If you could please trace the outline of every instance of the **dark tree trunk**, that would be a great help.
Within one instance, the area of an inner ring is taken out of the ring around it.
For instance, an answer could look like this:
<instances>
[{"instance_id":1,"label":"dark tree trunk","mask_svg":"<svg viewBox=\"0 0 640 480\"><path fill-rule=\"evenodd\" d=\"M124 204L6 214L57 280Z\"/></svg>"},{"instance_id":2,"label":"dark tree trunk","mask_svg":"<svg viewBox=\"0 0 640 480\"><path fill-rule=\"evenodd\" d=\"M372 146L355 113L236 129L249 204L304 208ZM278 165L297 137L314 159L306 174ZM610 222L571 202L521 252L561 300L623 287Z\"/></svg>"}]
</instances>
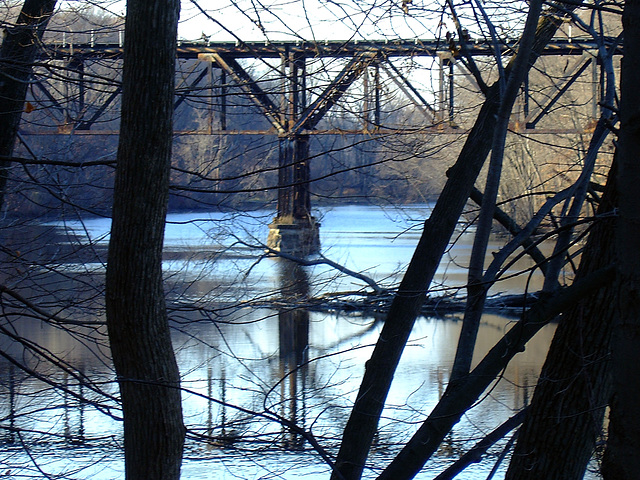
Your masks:
<instances>
[{"instance_id":1,"label":"dark tree trunk","mask_svg":"<svg viewBox=\"0 0 640 480\"><path fill-rule=\"evenodd\" d=\"M378 476L378 480L405 480L413 478L437 450L445 436L460 419L479 399L482 394L507 366L511 359L518 353L524 351L526 343L544 326L550 321L567 310L577 302L613 281L614 270L611 266L580 280L548 297L536 302L485 356L469 375L462 377L459 381L449 383L442 397L429 416L384 471Z\"/></svg>"},{"instance_id":2,"label":"dark tree trunk","mask_svg":"<svg viewBox=\"0 0 640 480\"><path fill-rule=\"evenodd\" d=\"M628 480L640 478L640 469L638 465L638 453L640 449L640 245L640 197L637 192L640 181L640 164L638 154L640 150L640 90L636 87L640 73L640 1L628 0L625 4L623 15L624 39L624 55L621 66L620 127L617 149L617 154L619 161L618 190L620 208L616 233L617 286L616 305L618 314L612 337L612 360L613 388L607 449L603 461L602 472L606 480Z\"/></svg>"},{"instance_id":3,"label":"dark tree trunk","mask_svg":"<svg viewBox=\"0 0 640 480\"><path fill-rule=\"evenodd\" d=\"M528 17L520 42L517 57L512 62L508 79L503 79L504 86L500 95L500 106L497 112L492 141L491 154L481 208L476 224L476 230L468 270L467 302L455 357L452 367L450 381L455 381L470 372L480 323L487 295L493 278L487 279L484 274L484 266L493 223L502 172L505 144L512 110L530 66L529 59L542 6L541 0L530 0Z\"/></svg>"},{"instance_id":4,"label":"dark tree trunk","mask_svg":"<svg viewBox=\"0 0 640 480\"><path fill-rule=\"evenodd\" d=\"M615 288L613 283L604 286L592 295L578 303L562 317L555 334L518 439L507 474L506 480L549 479L557 478L578 480L582 479L602 428L604 413L611 391L611 381L609 369L610 340L615 310L613 301ZM599 216L588 239L577 275L576 280L614 263L614 218L611 214L616 207L615 166L611 170L598 212Z\"/></svg>"},{"instance_id":5,"label":"dark tree trunk","mask_svg":"<svg viewBox=\"0 0 640 480\"><path fill-rule=\"evenodd\" d=\"M473 187L475 181L486 159L492 144L492 136L499 104L499 84L494 84L488 91L486 100L455 164L448 172L449 178L429 218L425 223L423 232L391 307L382 331L371 358L367 363L358 396L345 429L332 480L358 480L361 476L395 370L433 277ZM545 16L537 31L529 66L533 64L544 47L553 36L561 22L557 11ZM576 9L578 4L563 7L567 10Z\"/></svg>"},{"instance_id":6,"label":"dark tree trunk","mask_svg":"<svg viewBox=\"0 0 640 480\"><path fill-rule=\"evenodd\" d=\"M120 387L124 418L125 469L127 479L179 479L185 431L182 418L179 373L171 343L162 279L162 251L167 204L171 153L176 37L180 1L130 0L127 5L122 96L122 114L114 191L113 220L110 239L106 283L107 323L113 359Z\"/></svg>"},{"instance_id":7,"label":"dark tree trunk","mask_svg":"<svg viewBox=\"0 0 640 480\"><path fill-rule=\"evenodd\" d=\"M7 29L5 37L0 48L0 156L6 158L12 155L24 106L28 83L32 73L32 67L41 44L42 37L55 7L56 0L25 0L15 26ZM4 202L4 198L11 162L6 159L0 161L0 209Z\"/></svg>"}]
</instances>

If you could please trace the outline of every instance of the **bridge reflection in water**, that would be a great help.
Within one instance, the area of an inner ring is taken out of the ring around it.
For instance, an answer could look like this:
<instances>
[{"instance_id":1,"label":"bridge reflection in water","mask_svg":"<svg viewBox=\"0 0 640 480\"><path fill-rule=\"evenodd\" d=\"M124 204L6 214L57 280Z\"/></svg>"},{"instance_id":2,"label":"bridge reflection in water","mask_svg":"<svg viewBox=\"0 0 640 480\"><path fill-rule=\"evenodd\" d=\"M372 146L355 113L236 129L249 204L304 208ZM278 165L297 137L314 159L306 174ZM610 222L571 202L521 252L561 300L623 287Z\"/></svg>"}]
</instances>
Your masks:
<instances>
[{"instance_id":1,"label":"bridge reflection in water","mask_svg":"<svg viewBox=\"0 0 640 480\"><path fill-rule=\"evenodd\" d=\"M310 316L309 312L304 306L309 294L309 279L307 273L301 265L280 258L278 267L281 287L281 296L286 306L278 311L280 390L280 415L293 425L304 426L306 422L305 416L307 391L306 387L307 367L309 348L309 326ZM302 448L304 440L298 433L287 426L283 424L283 447L292 450Z\"/></svg>"},{"instance_id":2,"label":"bridge reflection in water","mask_svg":"<svg viewBox=\"0 0 640 480\"><path fill-rule=\"evenodd\" d=\"M363 369L379 334L380 320L363 314L307 310L310 299L328 293L362 287L355 279L337 279L323 267L303 267L281 258L262 258L263 252L216 258L210 265L201 261L201 245L210 243L206 228L196 222L193 230L184 228L191 223L182 214L171 217L167 238L176 243L184 236L194 248L180 250L183 262L165 263L167 275L176 284L170 300L194 300L213 316L202 318L191 303L172 304L173 336L184 388L185 419L192 438L188 451L207 456L209 449L309 449L298 428L315 433L330 447L336 444L358 388ZM3 440L14 447L21 442L42 445L55 452L68 452L77 445L119 453L120 424L107 414L119 415L115 377L108 357L105 333L99 322L100 304L93 310L82 309L78 316L88 327L69 330L29 317L5 300L5 314L16 321L3 324L0 394L4 432ZM396 374L376 448L394 448L407 434L406 424L418 422L443 394L460 329L460 316L452 315L445 318L419 318ZM397 224L384 210L360 206L340 209L324 216L328 244L332 242L334 255L349 254L352 269L388 277L409 257L416 239L402 222ZM554 330L551 324L509 366L502 381L468 414L469 421L447 438L453 448L458 449L482 430L488 430L526 404ZM65 293L81 307L85 297L100 302L94 289L83 290L70 278L76 275L82 285L103 280L102 262L59 264L56 260L52 268L27 271L45 285L56 285L59 295ZM510 326L510 319L486 314L480 329L477 353L482 356ZM52 266L46 261L59 258L59 251L51 245L49 250L38 248L19 257L30 264ZM106 243L109 219L90 219L81 224L81 231ZM33 234L12 229L6 233L19 234L20 243L34 236L51 244L51 225L38 228ZM471 236L463 236L451 251L461 265L467 263ZM407 222L425 216L430 207L407 207ZM246 306L246 299L268 299L269 308ZM57 245L65 245L74 226L67 223ZM40 354L58 362L45 361L27 346L38 345ZM383 231L396 240L393 249L379 233ZM225 291L233 308L218 305ZM22 362L28 371L17 369L10 359ZM92 243L92 253L99 255L99 243ZM204 218L201 214L192 214L192 221ZM16 342L13 334L27 342ZM79 260L65 255L68 261Z\"/></svg>"}]
</instances>

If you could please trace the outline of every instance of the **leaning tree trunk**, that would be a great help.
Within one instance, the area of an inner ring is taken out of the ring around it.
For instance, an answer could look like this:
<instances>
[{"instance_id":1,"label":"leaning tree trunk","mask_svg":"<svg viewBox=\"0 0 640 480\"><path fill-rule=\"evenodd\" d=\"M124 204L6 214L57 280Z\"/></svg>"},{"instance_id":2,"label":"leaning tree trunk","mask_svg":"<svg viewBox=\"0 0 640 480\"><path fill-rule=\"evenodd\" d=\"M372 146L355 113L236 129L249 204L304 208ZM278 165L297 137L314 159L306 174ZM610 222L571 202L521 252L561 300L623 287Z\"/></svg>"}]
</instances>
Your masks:
<instances>
[{"instance_id":1,"label":"leaning tree trunk","mask_svg":"<svg viewBox=\"0 0 640 480\"><path fill-rule=\"evenodd\" d=\"M120 388L124 420L125 469L127 479L175 480L179 478L185 431L182 418L179 373L171 343L162 279L162 251L168 196L172 135L176 35L180 1L128 0L126 17L121 122L106 281L107 324L112 354Z\"/></svg>"},{"instance_id":2,"label":"leaning tree trunk","mask_svg":"<svg viewBox=\"0 0 640 480\"><path fill-rule=\"evenodd\" d=\"M616 306L618 314L612 337L612 357L613 391L607 448L603 461L602 472L606 480L627 480L640 478L640 469L638 465L638 454L640 448L640 338L640 197L637 190L640 179L640 164L638 156L640 149L640 91L637 87L640 70L640 0L626 0L623 14L624 40L624 56L621 64L620 125L617 149L617 155L619 160L618 189L620 207L616 232L617 287Z\"/></svg>"},{"instance_id":3,"label":"leaning tree trunk","mask_svg":"<svg viewBox=\"0 0 640 480\"><path fill-rule=\"evenodd\" d=\"M562 317L556 331L517 442L505 480L537 480L541 478L575 480L582 479L602 428L604 413L611 391L609 364L610 341L615 312L613 299L615 288L613 283L605 285L594 294L580 301ZM611 169L598 212L598 218L588 238L576 278L577 280L614 263L614 212L617 202L615 192L615 164Z\"/></svg>"},{"instance_id":4,"label":"leaning tree trunk","mask_svg":"<svg viewBox=\"0 0 640 480\"><path fill-rule=\"evenodd\" d=\"M421 237L394 299L372 356L365 366L365 371L355 403L343 434L340 448L331 480L357 480L361 478L366 461L396 368L436 270L491 147L493 131L499 106L499 84L492 86L455 164L448 172L449 178L429 218L425 223ZM533 64L562 22L562 13L556 10L549 10L545 15L536 33L533 49L529 59L529 66ZM563 12L572 11L583 2L581 1L563 7Z\"/></svg>"},{"instance_id":5,"label":"leaning tree trunk","mask_svg":"<svg viewBox=\"0 0 640 480\"><path fill-rule=\"evenodd\" d=\"M32 73L32 66L40 49L42 37L55 7L56 0L25 0L22 9L14 26L6 29L4 39L0 48L0 208L2 207L11 163L10 158L13 152L19 125L24 107L28 83Z\"/></svg>"}]
</instances>

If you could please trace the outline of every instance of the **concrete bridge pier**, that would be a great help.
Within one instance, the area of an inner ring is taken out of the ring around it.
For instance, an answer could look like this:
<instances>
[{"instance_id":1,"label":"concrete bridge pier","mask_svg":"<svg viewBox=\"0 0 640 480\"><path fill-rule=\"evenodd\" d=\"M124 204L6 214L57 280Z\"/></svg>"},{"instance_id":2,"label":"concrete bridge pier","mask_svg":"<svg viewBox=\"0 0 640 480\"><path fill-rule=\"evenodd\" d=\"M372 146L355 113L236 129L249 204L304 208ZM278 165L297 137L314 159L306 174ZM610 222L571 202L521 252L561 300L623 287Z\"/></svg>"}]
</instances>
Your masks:
<instances>
[{"instance_id":1,"label":"concrete bridge pier","mask_svg":"<svg viewBox=\"0 0 640 480\"><path fill-rule=\"evenodd\" d=\"M281 252L297 256L305 256L319 253L320 249L319 228L320 224L311 216L305 219L290 217L291 218L275 217L272 223L269 224L269 232L267 242L267 246L271 249Z\"/></svg>"},{"instance_id":2,"label":"concrete bridge pier","mask_svg":"<svg viewBox=\"0 0 640 480\"><path fill-rule=\"evenodd\" d=\"M319 223L310 213L311 207L309 187L310 174L309 169L309 136L304 134L291 137L281 137L279 145L279 174L278 207L277 215L270 224L267 245L271 249L292 255L301 256L311 255L320 252Z\"/></svg>"}]
</instances>

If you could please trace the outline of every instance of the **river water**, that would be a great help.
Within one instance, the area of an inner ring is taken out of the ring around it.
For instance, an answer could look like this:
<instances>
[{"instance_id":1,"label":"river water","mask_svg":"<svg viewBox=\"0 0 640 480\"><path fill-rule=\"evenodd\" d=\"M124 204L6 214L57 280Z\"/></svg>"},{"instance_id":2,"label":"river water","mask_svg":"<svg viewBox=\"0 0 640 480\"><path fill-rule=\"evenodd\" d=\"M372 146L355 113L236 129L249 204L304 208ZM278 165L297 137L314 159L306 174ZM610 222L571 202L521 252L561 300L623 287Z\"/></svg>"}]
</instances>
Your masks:
<instances>
[{"instance_id":1,"label":"river water","mask_svg":"<svg viewBox=\"0 0 640 480\"><path fill-rule=\"evenodd\" d=\"M183 469L184 479L243 479L292 478L328 479L328 468L300 435L283 426L281 420L293 422L313 434L329 453L334 455L362 374L380 330L384 316L313 308L297 308L297 303L342 291L344 299L359 298L366 283L323 264L304 268L282 259L265 256L260 244L265 240L271 212L196 213L171 214L166 231L165 268L174 344L182 376L185 422L189 430ZM11 327L86 376L78 377L42 360L47 353L29 354L9 336L2 337L2 350L22 359L40 376L39 380L2 361L3 426L21 430L20 435L5 433L5 452L0 461L3 478L41 477L114 479L123 477L120 423L112 418L120 415L111 396L118 394L108 353L99 296L110 220L97 218L44 224L58 235L52 251L65 251L65 242L89 244L92 254L82 259L60 254L55 261L39 264L29 278L47 279L53 285L91 285L60 296L92 309L96 327L67 330L49 327L25 316ZM419 317L394 380L365 477L374 477L418 426L438 400L446 384L460 328L460 314ZM419 205L394 209L369 206L344 206L320 210L322 253L331 260L370 277L381 286L394 286L410 259L430 206ZM552 324L542 330L452 432L418 478L433 478L461 452L529 402L554 329ZM457 295L465 282L465 266L471 246L471 235L461 228L438 272L433 295ZM476 355L479 359L515 321L510 316L488 314L483 318ZM499 444L486 459L459 476L462 480L486 478L503 447ZM493 292L515 292L528 282L530 291L537 289L538 278L527 274L500 282ZM528 266L524 260L513 267L512 272ZM66 390L53 389L52 382L66 386ZM501 241L495 238L492 248L498 249Z\"/></svg>"}]
</instances>

